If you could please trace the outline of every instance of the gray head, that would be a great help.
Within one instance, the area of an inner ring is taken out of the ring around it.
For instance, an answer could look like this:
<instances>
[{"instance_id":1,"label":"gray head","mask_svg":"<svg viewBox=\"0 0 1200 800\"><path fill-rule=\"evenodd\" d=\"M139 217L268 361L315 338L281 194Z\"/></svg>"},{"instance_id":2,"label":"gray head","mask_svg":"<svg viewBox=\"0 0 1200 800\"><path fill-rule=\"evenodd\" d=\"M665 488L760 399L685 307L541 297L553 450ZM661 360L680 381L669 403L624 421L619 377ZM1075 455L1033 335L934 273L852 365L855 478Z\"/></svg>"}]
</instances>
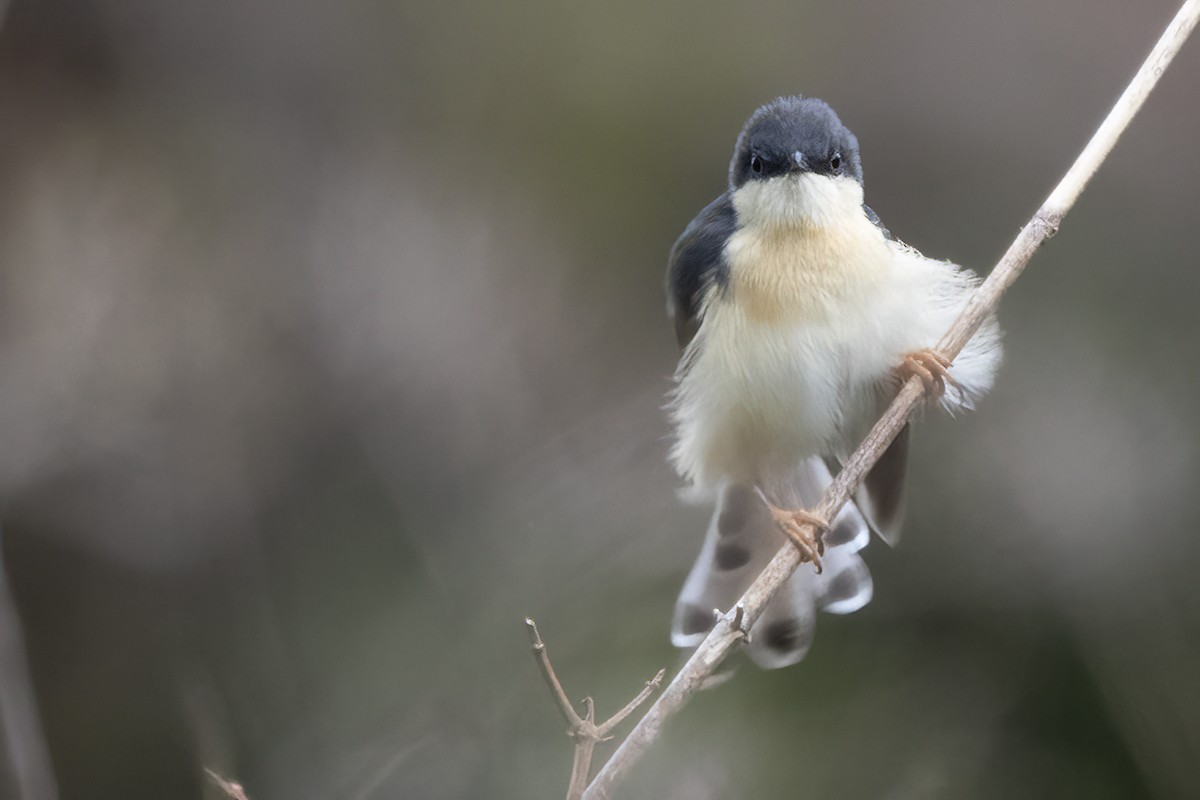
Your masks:
<instances>
[{"instance_id":1,"label":"gray head","mask_svg":"<svg viewBox=\"0 0 1200 800\"><path fill-rule=\"evenodd\" d=\"M737 140L729 174L730 189L734 191L749 181L764 180L787 174L809 173L834 177L845 176L862 184L862 173L857 139L843 124L829 105L817 98L780 97L755 111L745 124Z\"/></svg>"}]
</instances>

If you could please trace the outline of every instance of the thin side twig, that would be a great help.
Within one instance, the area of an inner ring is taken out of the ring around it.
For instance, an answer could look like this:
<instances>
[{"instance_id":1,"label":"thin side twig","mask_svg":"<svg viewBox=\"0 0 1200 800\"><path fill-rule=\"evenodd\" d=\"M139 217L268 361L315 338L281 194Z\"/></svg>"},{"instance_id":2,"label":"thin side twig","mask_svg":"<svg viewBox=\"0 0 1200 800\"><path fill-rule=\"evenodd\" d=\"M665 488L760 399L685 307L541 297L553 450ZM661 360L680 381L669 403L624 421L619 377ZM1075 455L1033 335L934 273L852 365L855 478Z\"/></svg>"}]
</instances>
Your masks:
<instances>
[{"instance_id":1,"label":"thin side twig","mask_svg":"<svg viewBox=\"0 0 1200 800\"><path fill-rule=\"evenodd\" d=\"M34 688L20 614L10 587L2 552L0 552L0 794L11 779L11 789L23 800L56 800L58 793L56 780ZM10 780L3 779L6 772ZM0 527L0 539L4 533Z\"/></svg>"},{"instance_id":2,"label":"thin side twig","mask_svg":"<svg viewBox=\"0 0 1200 800\"><path fill-rule=\"evenodd\" d=\"M224 792L226 796L233 800L249 800L241 784L235 781L230 781L211 769L206 767L204 770L210 781Z\"/></svg>"},{"instance_id":3,"label":"thin side twig","mask_svg":"<svg viewBox=\"0 0 1200 800\"><path fill-rule=\"evenodd\" d=\"M613 730L650 697L660 686L665 674L665 668L659 670L653 678L645 684L642 690L624 707L598 728L598 732L602 739L607 739Z\"/></svg>"},{"instance_id":4,"label":"thin side twig","mask_svg":"<svg viewBox=\"0 0 1200 800\"><path fill-rule=\"evenodd\" d=\"M542 674L551 691L557 705L565 720L573 730L578 728L582 725L583 721L574 709L559 681L551 663L544 643L534 621L530 618L526 618L525 622L531 642L531 649Z\"/></svg>"},{"instance_id":5,"label":"thin side twig","mask_svg":"<svg viewBox=\"0 0 1200 800\"><path fill-rule=\"evenodd\" d=\"M590 696L582 700L586 711L582 717L577 713L567 697L549 659L548 652L535 623L530 617L525 620L535 659L556 703L569 726L568 734L575 743L573 762L566 800L578 800L582 795L588 783L592 758L596 744L609 738L612 731L658 689L665 674L665 669L660 669L653 679L647 682L641 691L633 699L606 721L598 726L595 722L594 702Z\"/></svg>"},{"instance_id":6,"label":"thin side twig","mask_svg":"<svg viewBox=\"0 0 1200 800\"><path fill-rule=\"evenodd\" d=\"M1055 234L1064 218L1200 19L1200 0L1186 0L1137 73L1065 176L1022 230L939 343L939 350L950 358L956 357L1021 273L1042 243ZM743 635L732 610L721 616L710 633L604 766L584 794L585 800L607 800L613 787L655 741L664 723L701 689ZM814 513L821 518L833 519L908 420L925 393L920 378L913 377L901 388L900 392L827 489ZM801 563L801 554L790 542L774 556L739 601L748 630L780 587Z\"/></svg>"}]
</instances>

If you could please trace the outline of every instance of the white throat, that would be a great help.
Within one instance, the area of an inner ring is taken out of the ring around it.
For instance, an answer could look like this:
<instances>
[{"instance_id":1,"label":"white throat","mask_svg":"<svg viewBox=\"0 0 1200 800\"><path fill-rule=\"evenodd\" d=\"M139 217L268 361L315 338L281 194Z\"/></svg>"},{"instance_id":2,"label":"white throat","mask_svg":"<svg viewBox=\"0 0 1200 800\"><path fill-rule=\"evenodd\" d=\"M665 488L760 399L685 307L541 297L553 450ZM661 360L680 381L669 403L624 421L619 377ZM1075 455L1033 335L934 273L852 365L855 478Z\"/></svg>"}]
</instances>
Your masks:
<instances>
[{"instance_id":1,"label":"white throat","mask_svg":"<svg viewBox=\"0 0 1200 800\"><path fill-rule=\"evenodd\" d=\"M862 215L863 189L857 181L847 177L832 177L807 173L800 173L763 180L750 180L733 192L731 198L741 227L759 228L796 227L828 228L843 224L848 219Z\"/></svg>"}]
</instances>

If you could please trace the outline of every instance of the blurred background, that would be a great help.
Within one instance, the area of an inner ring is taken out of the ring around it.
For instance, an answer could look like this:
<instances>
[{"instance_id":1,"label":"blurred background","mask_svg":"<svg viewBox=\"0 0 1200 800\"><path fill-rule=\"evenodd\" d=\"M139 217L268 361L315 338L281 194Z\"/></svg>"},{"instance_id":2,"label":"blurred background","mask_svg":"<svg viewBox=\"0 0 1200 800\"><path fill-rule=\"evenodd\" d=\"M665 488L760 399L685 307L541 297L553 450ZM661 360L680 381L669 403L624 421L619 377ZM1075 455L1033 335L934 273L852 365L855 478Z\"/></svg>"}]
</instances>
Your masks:
<instances>
[{"instance_id":1,"label":"blurred background","mask_svg":"<svg viewBox=\"0 0 1200 800\"><path fill-rule=\"evenodd\" d=\"M0 797L81 798L213 798L203 766L244 782L251 799L554 798L565 792L572 747L530 656L522 618L536 618L570 696L592 695L606 717L659 668L679 666L666 637L673 600L699 547L708 510L682 505L668 465L662 402L677 355L660 288L668 247L695 213L722 190L733 138L751 110L780 93L809 93L829 100L862 142L867 198L893 232L926 252L987 271L1062 174L1176 10L1175 1L723 3L458 3L13 0L0 27L0 511L3 575ZM736 660L734 679L694 700L623 786L628 798L1194 798L1200 743L1200 465L1198 457L1200 41L1190 42L1078 205L1001 307L1008 354L996 391L968 418L926 420L917 436L904 546L868 548L876 600L857 615L823 618L807 661L769 674Z\"/></svg>"}]
</instances>

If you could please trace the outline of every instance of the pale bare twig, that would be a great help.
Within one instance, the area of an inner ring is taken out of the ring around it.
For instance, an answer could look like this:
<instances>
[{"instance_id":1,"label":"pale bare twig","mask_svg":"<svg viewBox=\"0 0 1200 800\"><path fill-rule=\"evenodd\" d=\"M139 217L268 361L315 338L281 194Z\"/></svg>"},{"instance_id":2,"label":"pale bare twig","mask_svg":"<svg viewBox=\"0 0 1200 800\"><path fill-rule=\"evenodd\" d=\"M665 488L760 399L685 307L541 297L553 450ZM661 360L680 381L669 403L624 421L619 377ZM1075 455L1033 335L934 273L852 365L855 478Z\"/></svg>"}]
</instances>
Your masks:
<instances>
[{"instance_id":1,"label":"pale bare twig","mask_svg":"<svg viewBox=\"0 0 1200 800\"><path fill-rule=\"evenodd\" d=\"M209 779L227 795L232 800L249 800L241 784L234 781L228 780L209 768L205 768L205 772Z\"/></svg>"},{"instance_id":2,"label":"pale bare twig","mask_svg":"<svg viewBox=\"0 0 1200 800\"><path fill-rule=\"evenodd\" d=\"M54 800L58 795L58 790L31 675L20 614L10 588L2 554L0 552L0 794L9 781L2 779L5 772L11 774L12 788L22 800Z\"/></svg>"},{"instance_id":3,"label":"pale bare twig","mask_svg":"<svg viewBox=\"0 0 1200 800\"><path fill-rule=\"evenodd\" d=\"M1056 233L1062 221L1183 44L1200 18L1200 0L1186 0L1120 98L1064 177L1021 231L939 344L940 351L953 359L997 306L1000 298L1019 276L1039 246ZM597 775L583 796L588 800L606 800L616 782L625 775L657 737L665 721L684 705L704 684L743 636L732 610L720 617L711 632ZM898 395L825 492L814 514L832 520L910 417L925 393L920 378L913 377L902 387ZM802 561L798 549L790 544L784 546L753 582L738 603L744 610L746 628L752 625L772 597Z\"/></svg>"},{"instance_id":4,"label":"pale bare twig","mask_svg":"<svg viewBox=\"0 0 1200 800\"><path fill-rule=\"evenodd\" d=\"M665 674L665 669L660 669L652 679L646 683L640 692L624 707L598 728L598 733L601 739L607 739L615 728L644 702L652 693L658 689Z\"/></svg>"},{"instance_id":5,"label":"pale bare twig","mask_svg":"<svg viewBox=\"0 0 1200 800\"><path fill-rule=\"evenodd\" d=\"M582 722L566 695L553 669L544 643L534 621L527 617L525 621L531 641L531 648L543 676L550 688L557 705L565 720L572 729L579 727Z\"/></svg>"},{"instance_id":6,"label":"pale bare twig","mask_svg":"<svg viewBox=\"0 0 1200 800\"><path fill-rule=\"evenodd\" d=\"M567 697L554 671L545 646L535 623L530 617L525 619L534 657L559 709L569 726L568 734L575 742L574 757L566 800L578 800L587 786L593 752L596 744L609 738L613 730L648 698L660 686L666 670L662 668L627 705L599 726L595 722L594 702L590 696L584 699L585 712L582 717L577 713Z\"/></svg>"}]
</instances>

